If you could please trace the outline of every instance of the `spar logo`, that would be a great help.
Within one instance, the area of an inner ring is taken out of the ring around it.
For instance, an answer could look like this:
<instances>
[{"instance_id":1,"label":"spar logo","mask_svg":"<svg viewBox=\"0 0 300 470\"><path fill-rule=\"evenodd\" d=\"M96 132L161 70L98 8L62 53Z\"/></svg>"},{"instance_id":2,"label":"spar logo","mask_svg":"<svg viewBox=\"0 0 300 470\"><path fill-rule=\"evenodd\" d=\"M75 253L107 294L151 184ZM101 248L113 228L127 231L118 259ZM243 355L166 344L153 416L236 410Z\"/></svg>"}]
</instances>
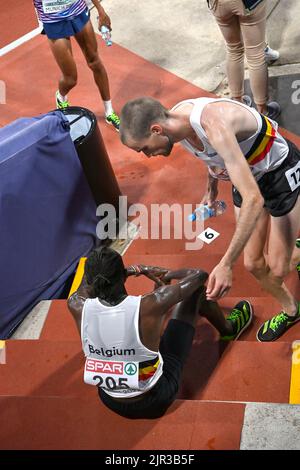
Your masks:
<instances>
[{"instance_id":1,"label":"spar logo","mask_svg":"<svg viewBox=\"0 0 300 470\"><path fill-rule=\"evenodd\" d=\"M96 372L106 374L110 374L123 375L123 362L104 361L92 359L87 359L86 364L86 371L91 372Z\"/></svg>"}]
</instances>

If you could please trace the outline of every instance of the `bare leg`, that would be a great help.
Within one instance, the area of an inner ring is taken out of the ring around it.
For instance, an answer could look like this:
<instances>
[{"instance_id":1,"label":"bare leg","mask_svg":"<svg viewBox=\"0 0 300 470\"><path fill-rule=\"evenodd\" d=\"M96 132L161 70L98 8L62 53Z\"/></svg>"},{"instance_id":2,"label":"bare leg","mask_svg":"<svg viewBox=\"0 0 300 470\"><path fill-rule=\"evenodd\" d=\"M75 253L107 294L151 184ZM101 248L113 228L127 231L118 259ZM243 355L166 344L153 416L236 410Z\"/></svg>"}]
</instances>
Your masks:
<instances>
[{"instance_id":1,"label":"bare leg","mask_svg":"<svg viewBox=\"0 0 300 470\"><path fill-rule=\"evenodd\" d=\"M290 270L291 258L296 238L299 232L300 218L300 197L294 209L290 213L283 217L271 218L271 229L269 239L269 244L267 262L263 252L266 239L269 219L267 212L264 210L259 219L255 230L249 240L244 251L244 259L246 268L256 277L263 289L270 293L282 305L282 309L289 315L294 315L296 303L292 295L285 285L283 280ZM238 218L239 209L235 208Z\"/></svg>"},{"instance_id":2,"label":"bare leg","mask_svg":"<svg viewBox=\"0 0 300 470\"><path fill-rule=\"evenodd\" d=\"M290 213L281 217L271 217L271 228L269 240L268 261L270 269L270 278L272 283L275 287L282 286L286 294L286 298L282 303L283 310L290 315L294 315L295 313L297 302L291 293L282 282L291 269L291 261L293 253L295 249L295 241L298 235L300 227L300 198L298 198L296 205Z\"/></svg>"},{"instance_id":3,"label":"bare leg","mask_svg":"<svg viewBox=\"0 0 300 470\"><path fill-rule=\"evenodd\" d=\"M203 286L202 286L194 292L189 298L184 300L177 304L173 310L172 318L188 323L195 328L198 318L198 313L200 304L203 297Z\"/></svg>"},{"instance_id":4,"label":"bare leg","mask_svg":"<svg viewBox=\"0 0 300 470\"><path fill-rule=\"evenodd\" d=\"M221 336L232 335L233 333L233 322L227 321L222 311L216 302L208 301L206 299L206 288L203 286L197 290L190 298L183 301L174 308L172 318L187 322L188 323L195 327L199 314L205 317L219 332Z\"/></svg>"},{"instance_id":5,"label":"bare leg","mask_svg":"<svg viewBox=\"0 0 300 470\"><path fill-rule=\"evenodd\" d=\"M72 53L71 43L70 38L64 38L62 39L48 39L52 52L57 63L62 73L62 77L60 79L58 88L61 95L64 96L76 85L77 81L77 71L75 62Z\"/></svg>"},{"instance_id":6,"label":"bare leg","mask_svg":"<svg viewBox=\"0 0 300 470\"><path fill-rule=\"evenodd\" d=\"M98 52L98 47L96 37L90 20L87 23L80 33L76 34L75 38L79 45L86 59L88 66L92 70L94 77L95 82L98 88L103 101L110 101L110 96L109 83L107 73L103 63L100 58Z\"/></svg>"},{"instance_id":7,"label":"bare leg","mask_svg":"<svg viewBox=\"0 0 300 470\"><path fill-rule=\"evenodd\" d=\"M234 333L233 328L233 324L231 321L227 321L222 311L217 302L209 301L205 299L201 303L200 308L198 313L205 318L217 329L221 336L229 336Z\"/></svg>"}]
</instances>

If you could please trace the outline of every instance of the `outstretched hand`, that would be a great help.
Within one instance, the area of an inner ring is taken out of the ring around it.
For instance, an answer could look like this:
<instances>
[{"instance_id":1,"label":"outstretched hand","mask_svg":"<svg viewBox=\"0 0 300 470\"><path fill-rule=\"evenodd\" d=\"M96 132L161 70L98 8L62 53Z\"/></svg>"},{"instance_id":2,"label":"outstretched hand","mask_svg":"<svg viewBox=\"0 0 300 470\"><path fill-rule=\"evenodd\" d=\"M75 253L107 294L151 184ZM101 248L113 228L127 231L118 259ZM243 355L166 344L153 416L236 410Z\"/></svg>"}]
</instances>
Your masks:
<instances>
[{"instance_id":1,"label":"outstretched hand","mask_svg":"<svg viewBox=\"0 0 300 470\"><path fill-rule=\"evenodd\" d=\"M215 301L225 296L228 292L231 287L232 283L232 268L218 264L213 270L210 275L208 281L206 295L208 300Z\"/></svg>"}]
</instances>

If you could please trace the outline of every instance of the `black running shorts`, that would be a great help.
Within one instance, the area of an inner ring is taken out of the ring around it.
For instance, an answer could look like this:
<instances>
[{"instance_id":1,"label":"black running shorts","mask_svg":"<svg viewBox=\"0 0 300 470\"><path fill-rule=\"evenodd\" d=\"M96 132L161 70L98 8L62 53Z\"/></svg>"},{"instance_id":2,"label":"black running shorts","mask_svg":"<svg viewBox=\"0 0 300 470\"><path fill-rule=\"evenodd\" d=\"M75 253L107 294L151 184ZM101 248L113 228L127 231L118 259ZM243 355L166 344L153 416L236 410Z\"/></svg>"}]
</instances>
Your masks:
<instances>
[{"instance_id":1,"label":"black running shorts","mask_svg":"<svg viewBox=\"0 0 300 470\"><path fill-rule=\"evenodd\" d=\"M98 388L98 393L101 400L106 406L121 416L132 419L155 419L162 416L175 399L179 388L183 366L187 358L192 345L195 329L189 324L180 320L175 319L171 319L168 324L161 339L159 350L163 359L163 374L153 388L143 395L139 396L137 400L124 399L116 400L107 394L100 388Z\"/></svg>"},{"instance_id":2,"label":"black running shorts","mask_svg":"<svg viewBox=\"0 0 300 470\"><path fill-rule=\"evenodd\" d=\"M273 217L279 217L288 214L294 207L298 198L300 190L300 151L293 143L286 139L289 147L288 155L282 164L275 170L266 174L257 182L265 202L264 206ZM232 192L234 205L240 208L242 203L242 197L234 186Z\"/></svg>"}]
</instances>

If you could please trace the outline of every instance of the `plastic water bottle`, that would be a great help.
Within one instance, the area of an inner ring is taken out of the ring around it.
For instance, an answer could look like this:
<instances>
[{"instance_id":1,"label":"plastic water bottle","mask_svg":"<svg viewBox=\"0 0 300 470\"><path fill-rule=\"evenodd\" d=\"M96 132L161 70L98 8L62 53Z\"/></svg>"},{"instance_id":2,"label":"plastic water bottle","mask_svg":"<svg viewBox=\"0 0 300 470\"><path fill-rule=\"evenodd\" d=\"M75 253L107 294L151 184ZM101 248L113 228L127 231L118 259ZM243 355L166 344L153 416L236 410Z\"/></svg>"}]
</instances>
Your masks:
<instances>
[{"instance_id":1,"label":"plastic water bottle","mask_svg":"<svg viewBox=\"0 0 300 470\"><path fill-rule=\"evenodd\" d=\"M215 201L212 206L213 207L208 207L208 205L200 205L193 213L188 216L189 221L201 220L205 220L211 217L215 217L224 213L227 207L225 202L223 201Z\"/></svg>"},{"instance_id":2,"label":"plastic water bottle","mask_svg":"<svg viewBox=\"0 0 300 470\"><path fill-rule=\"evenodd\" d=\"M111 32L107 26L103 25L102 25L100 29L100 32L103 40L105 41L106 45L107 46L111 46L112 44L111 36Z\"/></svg>"}]
</instances>

